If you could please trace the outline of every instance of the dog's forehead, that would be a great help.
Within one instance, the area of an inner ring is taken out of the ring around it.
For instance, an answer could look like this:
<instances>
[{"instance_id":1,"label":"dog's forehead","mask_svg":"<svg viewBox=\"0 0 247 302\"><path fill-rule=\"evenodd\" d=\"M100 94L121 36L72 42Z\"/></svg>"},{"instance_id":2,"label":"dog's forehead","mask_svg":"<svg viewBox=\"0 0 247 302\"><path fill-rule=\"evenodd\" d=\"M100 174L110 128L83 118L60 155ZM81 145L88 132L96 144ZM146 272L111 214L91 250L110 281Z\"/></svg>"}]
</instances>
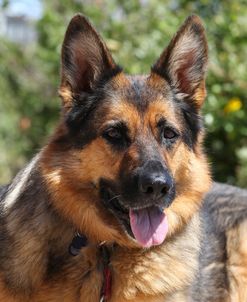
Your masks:
<instances>
[{"instance_id":1,"label":"dog's forehead","mask_svg":"<svg viewBox=\"0 0 247 302\"><path fill-rule=\"evenodd\" d=\"M135 111L138 117L150 115L151 113L155 113L159 112L169 116L170 115L174 114L174 108L173 95L170 87L168 83L164 80L160 79L156 79L155 77L146 75L138 75L132 76L121 74L114 79L111 83L111 89L107 89L107 97L110 101L110 111L113 113L124 114L125 116L128 111L132 111L132 117Z\"/></svg>"},{"instance_id":2,"label":"dog's forehead","mask_svg":"<svg viewBox=\"0 0 247 302\"><path fill-rule=\"evenodd\" d=\"M132 76L128 75L126 77L128 81L128 85L122 92L125 97L131 102L137 106L145 107L147 105L151 102L155 101L160 98L169 99L172 97L170 86L168 84L165 80L159 78L159 80L155 79L155 77L148 75L136 75Z\"/></svg>"}]
</instances>

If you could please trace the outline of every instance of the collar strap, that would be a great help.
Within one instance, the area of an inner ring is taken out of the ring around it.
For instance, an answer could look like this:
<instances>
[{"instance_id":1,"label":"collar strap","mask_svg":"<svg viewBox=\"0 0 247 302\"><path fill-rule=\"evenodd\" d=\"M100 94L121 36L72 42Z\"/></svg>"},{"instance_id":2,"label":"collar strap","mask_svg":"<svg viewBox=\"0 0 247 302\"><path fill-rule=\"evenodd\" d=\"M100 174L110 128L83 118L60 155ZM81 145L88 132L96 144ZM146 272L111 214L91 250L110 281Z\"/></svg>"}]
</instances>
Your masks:
<instances>
[{"instance_id":1,"label":"collar strap","mask_svg":"<svg viewBox=\"0 0 247 302\"><path fill-rule=\"evenodd\" d=\"M100 302L106 302L110 299L111 295L112 279L112 273L110 267L110 252L108 248L103 244L102 243L99 247L100 252L102 260L103 268L103 282L101 290L100 298ZM82 248L87 246L88 245L88 241L87 237L77 232L72 241L69 247L69 253L73 256L77 256Z\"/></svg>"},{"instance_id":2,"label":"collar strap","mask_svg":"<svg viewBox=\"0 0 247 302\"><path fill-rule=\"evenodd\" d=\"M100 245L101 256L102 254L103 270L103 284L101 290L101 295L100 302L106 302L110 299L111 295L112 279L112 273L110 267L110 253L108 248L104 245L102 245L101 247Z\"/></svg>"}]
</instances>

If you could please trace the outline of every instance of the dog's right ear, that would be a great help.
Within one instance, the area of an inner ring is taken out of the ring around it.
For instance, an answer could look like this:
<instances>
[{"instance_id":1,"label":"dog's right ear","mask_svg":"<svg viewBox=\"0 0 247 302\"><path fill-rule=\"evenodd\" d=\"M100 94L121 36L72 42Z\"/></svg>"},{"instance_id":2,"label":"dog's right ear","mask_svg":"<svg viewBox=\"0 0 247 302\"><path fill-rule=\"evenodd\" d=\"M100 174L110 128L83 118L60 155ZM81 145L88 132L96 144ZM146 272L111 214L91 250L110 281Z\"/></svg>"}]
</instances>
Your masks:
<instances>
[{"instance_id":1,"label":"dog's right ear","mask_svg":"<svg viewBox=\"0 0 247 302\"><path fill-rule=\"evenodd\" d=\"M59 93L62 98L65 109L71 108L73 104L73 100L79 98L81 94L90 93L96 83L103 75L112 74L117 67L110 53L102 39L87 19L87 18L80 14L76 14L70 22L66 32L62 48L61 73L61 83Z\"/></svg>"}]
</instances>

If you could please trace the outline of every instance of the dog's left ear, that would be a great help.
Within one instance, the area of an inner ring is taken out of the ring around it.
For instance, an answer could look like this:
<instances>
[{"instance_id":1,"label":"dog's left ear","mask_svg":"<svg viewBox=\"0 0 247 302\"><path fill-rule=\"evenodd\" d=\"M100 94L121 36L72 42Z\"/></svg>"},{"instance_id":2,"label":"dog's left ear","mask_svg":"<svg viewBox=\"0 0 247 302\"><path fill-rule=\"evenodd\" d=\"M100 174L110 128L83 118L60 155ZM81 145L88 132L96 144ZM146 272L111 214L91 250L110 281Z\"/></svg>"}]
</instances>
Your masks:
<instances>
[{"instance_id":1,"label":"dog's left ear","mask_svg":"<svg viewBox=\"0 0 247 302\"><path fill-rule=\"evenodd\" d=\"M73 99L79 98L83 94L87 94L91 92L94 86L100 78L104 75L106 76L114 73L114 71L118 68L104 42L100 36L88 20L87 18L80 14L76 14L70 22L66 32L62 48L61 69L61 83L59 91L64 103L64 107L68 109L71 108Z\"/></svg>"},{"instance_id":2,"label":"dog's left ear","mask_svg":"<svg viewBox=\"0 0 247 302\"><path fill-rule=\"evenodd\" d=\"M179 98L183 98L192 104L196 109L200 108L206 96L205 81L205 75L208 57L207 52L207 45L204 27L199 17L194 15L189 17L188 17L168 46L161 55L157 62L156 62L152 68L152 72L158 74L162 77L165 78L172 87Z\"/></svg>"}]
</instances>

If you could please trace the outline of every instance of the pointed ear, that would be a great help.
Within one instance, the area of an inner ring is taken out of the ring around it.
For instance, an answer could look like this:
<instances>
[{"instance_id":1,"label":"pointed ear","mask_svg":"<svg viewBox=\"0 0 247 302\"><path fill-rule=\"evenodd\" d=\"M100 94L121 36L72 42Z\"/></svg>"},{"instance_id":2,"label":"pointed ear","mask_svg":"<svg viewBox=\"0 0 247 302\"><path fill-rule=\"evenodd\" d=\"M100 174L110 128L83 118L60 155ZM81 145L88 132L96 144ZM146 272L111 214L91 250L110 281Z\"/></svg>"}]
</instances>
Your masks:
<instances>
[{"instance_id":1,"label":"pointed ear","mask_svg":"<svg viewBox=\"0 0 247 302\"><path fill-rule=\"evenodd\" d=\"M200 108L206 96L205 81L205 75L207 64L208 55L207 54L207 45L204 27L199 17L193 15L193 16L188 17L168 46L161 55L160 57L153 67L151 72L158 74L167 80L174 89L177 94L178 98L182 98L190 102L198 109Z\"/></svg>"},{"instance_id":2,"label":"pointed ear","mask_svg":"<svg viewBox=\"0 0 247 302\"><path fill-rule=\"evenodd\" d=\"M87 19L87 18L77 13L70 22L66 32L62 48L61 71L61 79L60 94L63 99L64 105L68 107L72 99L72 97L76 99L82 93L90 93L98 80L104 75L113 75L118 68L105 44L99 35Z\"/></svg>"}]
</instances>

